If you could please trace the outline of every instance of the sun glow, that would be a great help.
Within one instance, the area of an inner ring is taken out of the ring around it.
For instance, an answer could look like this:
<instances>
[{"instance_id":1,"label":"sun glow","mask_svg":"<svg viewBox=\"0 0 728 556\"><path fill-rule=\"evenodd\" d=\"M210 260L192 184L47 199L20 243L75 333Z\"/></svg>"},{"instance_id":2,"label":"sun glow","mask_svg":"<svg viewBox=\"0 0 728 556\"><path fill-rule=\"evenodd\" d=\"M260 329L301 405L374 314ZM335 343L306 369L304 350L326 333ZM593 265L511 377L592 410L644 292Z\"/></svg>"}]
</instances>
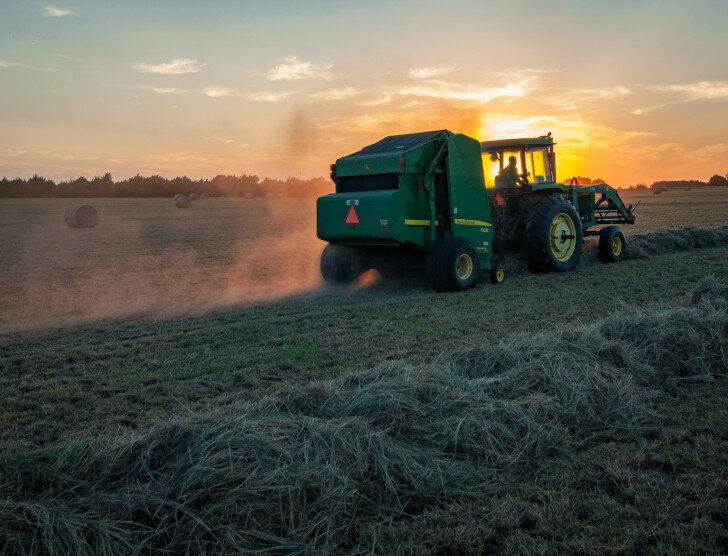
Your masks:
<instances>
[{"instance_id":1,"label":"sun glow","mask_svg":"<svg viewBox=\"0 0 728 556\"><path fill-rule=\"evenodd\" d=\"M555 146L557 179L562 181L567 180L573 176L582 175L586 172L583 161L588 159L588 152L594 145L595 140L599 142L606 141L607 137L600 139L592 133L593 129L585 121L578 119L563 120L552 116L536 116L528 117L512 116L504 114L496 114L482 117L478 135L479 140L490 140L539 137L551 132L557 145L560 141L562 146ZM486 174L486 183L492 183L499 170L498 164L490 162L489 157L484 157L483 161ZM589 176L593 178L599 176Z\"/></svg>"}]
</instances>

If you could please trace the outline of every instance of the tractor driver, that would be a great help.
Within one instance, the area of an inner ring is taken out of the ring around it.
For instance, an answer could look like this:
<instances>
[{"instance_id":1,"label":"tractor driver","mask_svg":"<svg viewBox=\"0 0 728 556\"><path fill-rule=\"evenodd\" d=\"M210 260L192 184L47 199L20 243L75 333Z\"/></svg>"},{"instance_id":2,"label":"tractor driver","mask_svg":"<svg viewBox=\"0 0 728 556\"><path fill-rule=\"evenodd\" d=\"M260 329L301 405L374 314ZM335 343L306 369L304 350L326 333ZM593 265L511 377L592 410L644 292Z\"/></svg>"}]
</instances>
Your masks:
<instances>
[{"instance_id":1,"label":"tractor driver","mask_svg":"<svg viewBox=\"0 0 728 556\"><path fill-rule=\"evenodd\" d=\"M501 187L515 187L521 183L521 178L518 172L517 165L517 158L514 156L509 156L509 164L499 172L497 181L501 183Z\"/></svg>"}]
</instances>

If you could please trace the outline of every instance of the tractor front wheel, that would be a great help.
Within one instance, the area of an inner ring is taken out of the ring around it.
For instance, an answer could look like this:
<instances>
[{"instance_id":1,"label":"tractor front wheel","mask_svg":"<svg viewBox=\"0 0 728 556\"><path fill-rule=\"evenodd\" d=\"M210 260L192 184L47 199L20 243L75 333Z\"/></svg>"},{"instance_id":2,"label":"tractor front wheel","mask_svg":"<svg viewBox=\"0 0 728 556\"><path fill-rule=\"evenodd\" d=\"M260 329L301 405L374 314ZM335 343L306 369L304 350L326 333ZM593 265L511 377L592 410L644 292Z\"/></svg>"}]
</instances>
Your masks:
<instances>
[{"instance_id":1,"label":"tractor front wheel","mask_svg":"<svg viewBox=\"0 0 728 556\"><path fill-rule=\"evenodd\" d=\"M347 285L354 281L359 275L358 254L354 248L345 246L329 244L324 248L321 256L320 265L321 273L326 283L330 285Z\"/></svg>"},{"instance_id":2,"label":"tractor front wheel","mask_svg":"<svg viewBox=\"0 0 728 556\"><path fill-rule=\"evenodd\" d=\"M579 216L575 208L565 198L554 195L549 195L536 203L530 210L526 224L527 249L530 262L536 272L570 271L575 268L580 258L582 247L583 232Z\"/></svg>"},{"instance_id":3,"label":"tractor front wheel","mask_svg":"<svg viewBox=\"0 0 728 556\"><path fill-rule=\"evenodd\" d=\"M599 246L598 250L600 260L606 263L622 261L625 251L625 238L621 229L617 226L609 226L600 230L599 239Z\"/></svg>"},{"instance_id":4,"label":"tractor front wheel","mask_svg":"<svg viewBox=\"0 0 728 556\"><path fill-rule=\"evenodd\" d=\"M434 290L438 292L453 291L462 291L472 288L477 284L480 274L480 261L477 251L472 243L465 238L454 236L447 236L437 240L432 247L427 257L427 273L429 282Z\"/></svg>"}]
</instances>

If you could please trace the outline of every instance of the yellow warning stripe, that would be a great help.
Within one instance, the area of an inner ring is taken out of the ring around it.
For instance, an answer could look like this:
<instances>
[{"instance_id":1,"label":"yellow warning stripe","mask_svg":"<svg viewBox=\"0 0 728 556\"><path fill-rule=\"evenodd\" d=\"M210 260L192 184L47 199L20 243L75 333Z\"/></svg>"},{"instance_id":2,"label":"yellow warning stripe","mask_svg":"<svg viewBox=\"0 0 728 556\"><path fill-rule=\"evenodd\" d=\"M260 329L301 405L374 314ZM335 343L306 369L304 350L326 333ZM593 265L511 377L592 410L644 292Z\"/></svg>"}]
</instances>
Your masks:
<instances>
[{"instance_id":1,"label":"yellow warning stripe","mask_svg":"<svg viewBox=\"0 0 728 556\"><path fill-rule=\"evenodd\" d=\"M430 222L429 220L407 219L405 219L405 225L412 226L429 226ZM436 220L435 223L436 226L439 225L439 220Z\"/></svg>"},{"instance_id":2,"label":"yellow warning stripe","mask_svg":"<svg viewBox=\"0 0 728 556\"><path fill-rule=\"evenodd\" d=\"M487 222L477 220L465 219L459 219L455 218L454 223L457 225L483 226L491 226L491 224Z\"/></svg>"}]
</instances>

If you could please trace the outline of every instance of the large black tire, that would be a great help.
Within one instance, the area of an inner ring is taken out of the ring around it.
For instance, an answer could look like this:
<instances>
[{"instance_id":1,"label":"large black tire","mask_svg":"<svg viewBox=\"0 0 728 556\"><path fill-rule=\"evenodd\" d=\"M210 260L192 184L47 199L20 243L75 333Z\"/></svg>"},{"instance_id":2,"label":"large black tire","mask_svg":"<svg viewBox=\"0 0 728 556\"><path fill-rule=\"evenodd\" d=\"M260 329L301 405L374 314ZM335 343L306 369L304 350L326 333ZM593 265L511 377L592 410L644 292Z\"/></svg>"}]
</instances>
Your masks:
<instances>
[{"instance_id":1,"label":"large black tire","mask_svg":"<svg viewBox=\"0 0 728 556\"><path fill-rule=\"evenodd\" d=\"M321 273L326 283L330 285L347 285L354 281L360 273L359 269L357 252L351 247L329 244L324 249L321 256L320 265Z\"/></svg>"},{"instance_id":2,"label":"large black tire","mask_svg":"<svg viewBox=\"0 0 728 556\"><path fill-rule=\"evenodd\" d=\"M470 241L464 238L455 236L447 236L437 240L432 247L427 258L427 274L429 282L433 289L438 292L453 291L462 291L472 288L477 284L480 274L480 260L476 249Z\"/></svg>"},{"instance_id":3,"label":"large black tire","mask_svg":"<svg viewBox=\"0 0 728 556\"><path fill-rule=\"evenodd\" d=\"M622 261L625 251L625 238L621 229L617 226L609 226L600 230L599 239L599 257L602 262L608 263Z\"/></svg>"},{"instance_id":4,"label":"large black tire","mask_svg":"<svg viewBox=\"0 0 728 556\"><path fill-rule=\"evenodd\" d=\"M583 230L577 211L566 199L555 195L549 195L538 202L530 209L526 224L526 246L530 262L533 268L537 272L569 271L574 269L579 261L582 248Z\"/></svg>"}]
</instances>

